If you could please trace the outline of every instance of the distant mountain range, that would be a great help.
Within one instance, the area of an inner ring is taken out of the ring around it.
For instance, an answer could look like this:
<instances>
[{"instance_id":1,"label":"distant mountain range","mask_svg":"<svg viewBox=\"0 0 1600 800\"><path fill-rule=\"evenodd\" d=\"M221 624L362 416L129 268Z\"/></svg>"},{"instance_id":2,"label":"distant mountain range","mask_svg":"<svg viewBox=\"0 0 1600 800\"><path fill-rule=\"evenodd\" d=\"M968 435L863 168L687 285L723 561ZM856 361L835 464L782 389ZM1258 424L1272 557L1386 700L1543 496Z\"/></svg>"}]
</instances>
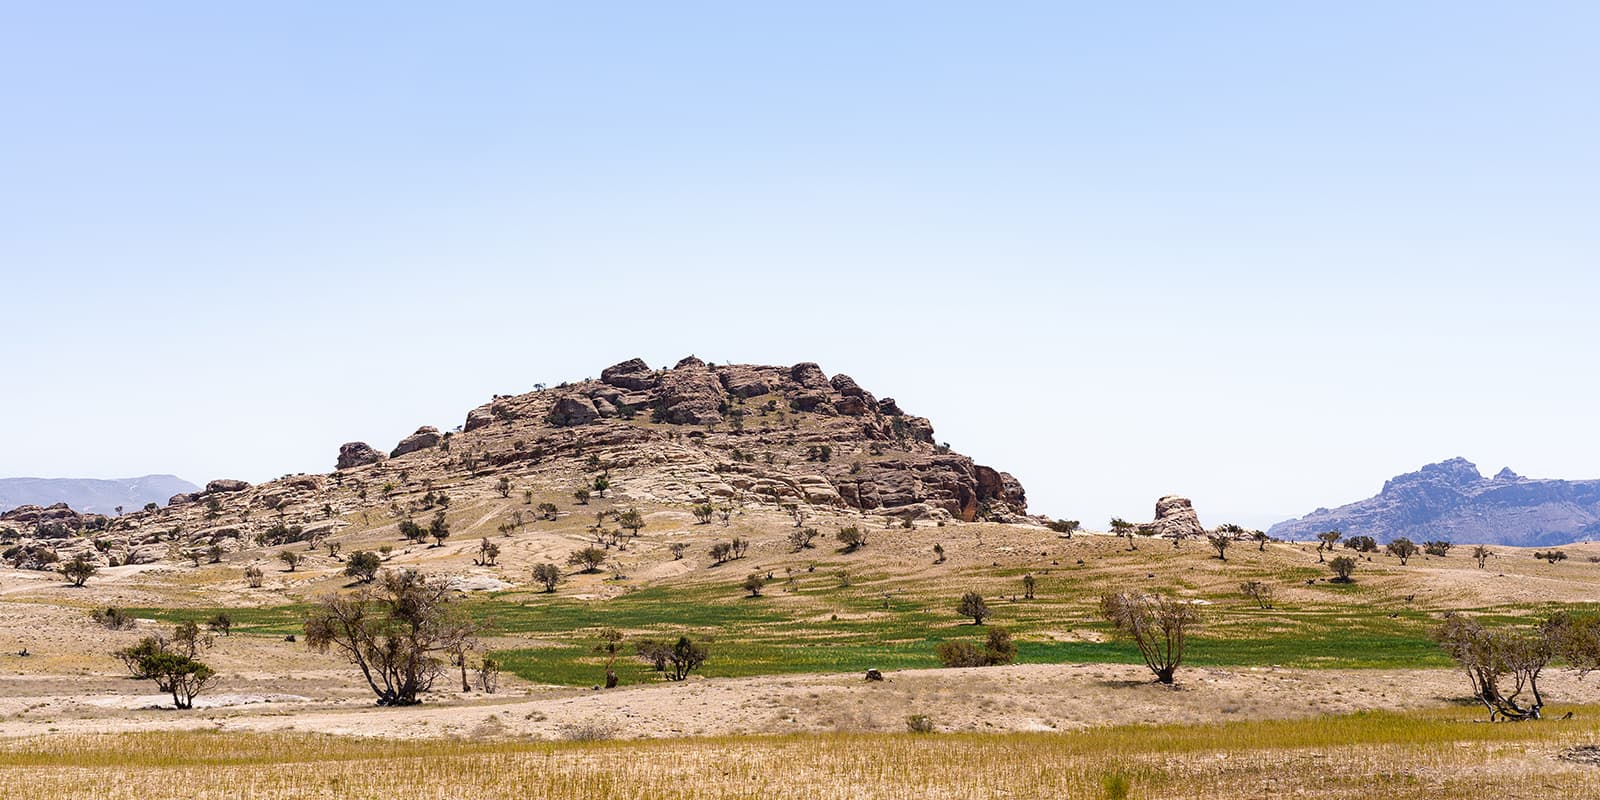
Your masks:
<instances>
[{"instance_id":1,"label":"distant mountain range","mask_svg":"<svg viewBox=\"0 0 1600 800\"><path fill-rule=\"evenodd\" d=\"M119 505L127 512L137 511L152 502L164 505L172 495L196 491L200 487L172 475L148 475L142 477L118 479L42 478L0 478L0 513L25 504L47 506L64 502L78 512L113 515Z\"/></svg>"},{"instance_id":2,"label":"distant mountain range","mask_svg":"<svg viewBox=\"0 0 1600 800\"><path fill-rule=\"evenodd\" d=\"M1307 541L1322 531L1338 530L1346 536L1367 535L1383 542L1403 536L1419 542L1432 539L1518 546L1551 546L1600 537L1600 480L1528 479L1506 468L1489 479L1482 476L1475 465L1462 458L1453 458L1389 479L1377 496L1332 509L1320 508L1305 516L1273 525L1268 532L1276 538Z\"/></svg>"}]
</instances>

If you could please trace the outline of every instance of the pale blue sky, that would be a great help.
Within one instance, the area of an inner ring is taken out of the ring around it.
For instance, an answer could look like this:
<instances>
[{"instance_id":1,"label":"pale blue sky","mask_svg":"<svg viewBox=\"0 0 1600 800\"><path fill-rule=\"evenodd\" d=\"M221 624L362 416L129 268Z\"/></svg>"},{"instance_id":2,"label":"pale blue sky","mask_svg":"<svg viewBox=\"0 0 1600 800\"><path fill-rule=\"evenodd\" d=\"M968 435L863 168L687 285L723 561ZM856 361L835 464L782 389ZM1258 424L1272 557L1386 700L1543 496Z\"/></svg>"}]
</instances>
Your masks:
<instances>
[{"instance_id":1,"label":"pale blue sky","mask_svg":"<svg viewBox=\"0 0 1600 800\"><path fill-rule=\"evenodd\" d=\"M97 477L171 471L195 481L330 469L338 444L360 438L385 448L422 423L451 427L488 396L586 376L635 354L660 366L691 352L712 361L816 362L933 419L942 441L1022 478L1038 511L1103 525L1110 514L1146 519L1158 494L1190 494L1205 521L1257 523L1372 494L1389 475L1454 455L1539 476L1600 477L1595 301L1600 233L1599 7L1589 3L877 3L437 4L0 3L0 417L7 425L0 474Z\"/></svg>"}]
</instances>

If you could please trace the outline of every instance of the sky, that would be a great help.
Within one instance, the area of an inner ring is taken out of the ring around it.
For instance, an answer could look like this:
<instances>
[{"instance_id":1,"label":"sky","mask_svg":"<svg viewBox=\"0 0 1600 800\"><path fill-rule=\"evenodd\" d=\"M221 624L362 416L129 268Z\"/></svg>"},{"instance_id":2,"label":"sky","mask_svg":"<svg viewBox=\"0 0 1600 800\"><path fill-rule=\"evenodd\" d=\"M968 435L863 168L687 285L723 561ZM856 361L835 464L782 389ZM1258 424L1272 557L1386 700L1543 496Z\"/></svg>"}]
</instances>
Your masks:
<instances>
[{"instance_id":1,"label":"sky","mask_svg":"<svg viewBox=\"0 0 1600 800\"><path fill-rule=\"evenodd\" d=\"M1600 50L1592 46L1600 5L1562 2L852 3L25 3L0 3L0 476L114 477L171 472L197 482L331 470L340 443L362 439L384 449L423 423L449 429L489 397L587 377L634 355L660 367L691 353L713 362L818 363L934 422L938 439L1023 481L1034 511L1102 527L1111 515L1148 520L1159 495L1191 496L1204 522L1258 525L1372 495L1389 476L1454 456L1536 477L1600 478L1596 296L1600 286Z\"/></svg>"}]
</instances>

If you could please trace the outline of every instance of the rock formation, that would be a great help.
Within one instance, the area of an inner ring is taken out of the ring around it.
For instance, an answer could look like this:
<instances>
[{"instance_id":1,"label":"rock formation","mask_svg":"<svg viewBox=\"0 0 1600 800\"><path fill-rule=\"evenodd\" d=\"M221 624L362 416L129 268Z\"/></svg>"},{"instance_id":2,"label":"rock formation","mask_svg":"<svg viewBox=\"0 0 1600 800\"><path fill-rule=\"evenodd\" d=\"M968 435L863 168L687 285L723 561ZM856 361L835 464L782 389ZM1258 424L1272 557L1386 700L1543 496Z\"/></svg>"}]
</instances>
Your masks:
<instances>
[{"instance_id":1,"label":"rock formation","mask_svg":"<svg viewBox=\"0 0 1600 800\"><path fill-rule=\"evenodd\" d=\"M1154 522L1138 524L1137 532L1141 535L1169 538L1183 538L1205 536L1207 531L1200 522L1190 500L1181 496L1169 495L1161 498L1156 502Z\"/></svg>"},{"instance_id":2,"label":"rock formation","mask_svg":"<svg viewBox=\"0 0 1600 800\"><path fill-rule=\"evenodd\" d=\"M1301 518L1278 523L1269 530L1270 535L1284 539L1309 540L1322 531L1338 530L1346 536L1367 535L1384 542L1403 536L1418 542L1440 538L1460 543L1495 543L1519 546L1552 546L1600 536L1600 480L1577 481L1525 479L1506 467L1492 478L1484 478L1475 465L1459 457L1389 479L1376 496L1332 509L1320 508Z\"/></svg>"},{"instance_id":3,"label":"rock formation","mask_svg":"<svg viewBox=\"0 0 1600 800\"><path fill-rule=\"evenodd\" d=\"M1014 477L936 444L931 422L905 412L892 398L877 399L848 375L829 376L814 362L790 366L713 365L691 356L662 371L634 358L604 369L600 378L494 398L467 413L465 424L453 435L425 425L399 442L388 458L362 442L341 446L336 471L325 476L295 475L257 485L231 480L212 481L203 491L178 492L165 508L135 513L108 522L65 509L21 508L0 522L6 562L36 566L80 552L105 565L162 557L170 545L189 552L216 544L230 549L281 524L298 528L303 539L336 531L341 515L356 511L392 515L433 487L456 497L493 498L500 477L567 495L592 481L597 470L609 476L612 496L632 502L667 504L713 503L719 506L876 515L900 520L1025 521L1026 492ZM183 540L172 544L161 538L173 530L183 530Z\"/></svg>"},{"instance_id":4,"label":"rock formation","mask_svg":"<svg viewBox=\"0 0 1600 800\"><path fill-rule=\"evenodd\" d=\"M364 442L357 441L341 445L336 464L336 468L342 470L379 462L384 459L383 454Z\"/></svg>"}]
</instances>

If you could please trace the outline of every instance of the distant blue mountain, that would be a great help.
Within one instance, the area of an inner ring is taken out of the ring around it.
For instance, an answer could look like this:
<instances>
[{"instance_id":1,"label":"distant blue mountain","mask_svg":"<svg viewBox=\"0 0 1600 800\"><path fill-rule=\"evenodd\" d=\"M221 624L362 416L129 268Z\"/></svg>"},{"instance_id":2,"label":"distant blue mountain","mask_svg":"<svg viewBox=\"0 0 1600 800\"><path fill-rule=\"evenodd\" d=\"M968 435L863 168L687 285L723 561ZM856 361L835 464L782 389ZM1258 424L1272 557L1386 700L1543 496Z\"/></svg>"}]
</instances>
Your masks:
<instances>
[{"instance_id":1,"label":"distant blue mountain","mask_svg":"<svg viewBox=\"0 0 1600 800\"><path fill-rule=\"evenodd\" d=\"M1301 518L1274 524L1268 532L1274 537L1293 540L1309 540L1322 531L1337 530L1346 536L1367 535L1383 542L1402 536L1417 542L1431 540L1521 546L1552 546L1600 537L1600 480L1528 479L1506 468L1491 478L1484 478L1473 463L1459 457L1390 479L1375 497L1331 509L1320 508Z\"/></svg>"},{"instance_id":2,"label":"distant blue mountain","mask_svg":"<svg viewBox=\"0 0 1600 800\"><path fill-rule=\"evenodd\" d=\"M128 513L139 509L152 501L164 506L170 497L177 494L198 491L198 486L172 475L148 475L143 477L120 479L36 478L0 478L0 513L24 504L46 506L64 502L78 512L112 515L119 505Z\"/></svg>"}]
</instances>

